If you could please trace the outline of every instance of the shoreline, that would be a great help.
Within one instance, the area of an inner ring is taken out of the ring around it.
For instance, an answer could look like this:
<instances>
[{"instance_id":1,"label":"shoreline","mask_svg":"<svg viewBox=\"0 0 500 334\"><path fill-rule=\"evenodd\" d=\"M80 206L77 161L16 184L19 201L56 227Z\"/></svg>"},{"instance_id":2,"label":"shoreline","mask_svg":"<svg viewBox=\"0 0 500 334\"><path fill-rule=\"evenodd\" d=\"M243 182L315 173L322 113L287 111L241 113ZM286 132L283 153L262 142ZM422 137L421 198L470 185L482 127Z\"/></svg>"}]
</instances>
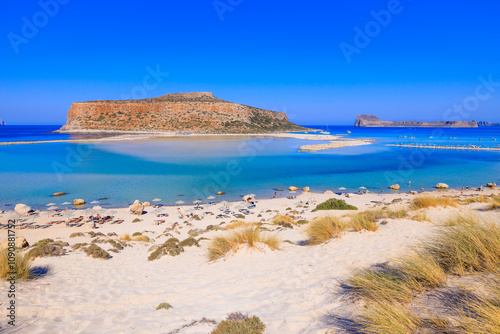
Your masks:
<instances>
[{"instance_id":1,"label":"shoreline","mask_svg":"<svg viewBox=\"0 0 500 334\"><path fill-rule=\"evenodd\" d=\"M91 143L112 142L129 141L152 140L175 138L180 138L219 137L225 138L230 137L263 137L286 138L291 138L309 140L337 140L342 138L342 135L327 135L294 133L292 132L265 133L232 134L215 134L193 133L188 134L174 133L156 133L143 132L134 134L128 133L123 133L119 136L118 131L116 136L112 136L99 138L79 139L67 139L38 141L22 141L0 142L0 146L15 145L43 144L48 143ZM95 132L100 133L105 134L102 132Z\"/></svg>"},{"instance_id":2,"label":"shoreline","mask_svg":"<svg viewBox=\"0 0 500 334\"><path fill-rule=\"evenodd\" d=\"M435 187L431 190L412 189L410 188L403 190L393 190L388 188L385 190L376 191L368 190L365 194L360 188L356 191L342 190L326 190L322 192L317 192L311 191L305 192L301 190L297 191L290 191L287 189L280 191L273 190L269 192L278 192L278 197L258 197L258 201L292 200L296 198L307 196L313 197L318 196L327 196L349 200L353 198L361 198L364 196L375 197L409 196L414 197L424 195L449 195L466 197L475 195L480 196L488 196L496 194L496 190L500 195L500 187L490 188L483 185L483 191L478 191L479 187L469 187L469 190L461 190L451 187L447 189L436 189ZM117 205L110 204L109 206L103 203L106 200L102 200L97 203L86 202L85 204L74 206L72 203L64 206L63 211L91 210L92 207L104 205L103 209L108 210L127 210L134 200L127 201L131 204ZM222 196L214 195L215 199L197 199L202 203L212 203L217 206L220 203L227 203L234 205L243 202L242 198L246 195L238 195L240 199L226 199ZM191 208L197 205L188 201L181 204L171 203L162 200L157 202L150 201L151 205L159 204L163 207L168 209L183 207ZM42 213L48 213L51 211L42 209L47 205L32 205L28 202L20 202L36 209L35 211ZM73 197L78 198L82 197L74 196L69 198L65 195L60 197L53 197L50 201L56 203L59 198L61 202L65 196L69 203ZM13 214L15 203L8 207L4 207L4 214L11 212ZM244 193L252 193L249 191ZM465 193L460 195L462 191ZM13 208L10 210L5 208Z\"/></svg>"}]
</instances>

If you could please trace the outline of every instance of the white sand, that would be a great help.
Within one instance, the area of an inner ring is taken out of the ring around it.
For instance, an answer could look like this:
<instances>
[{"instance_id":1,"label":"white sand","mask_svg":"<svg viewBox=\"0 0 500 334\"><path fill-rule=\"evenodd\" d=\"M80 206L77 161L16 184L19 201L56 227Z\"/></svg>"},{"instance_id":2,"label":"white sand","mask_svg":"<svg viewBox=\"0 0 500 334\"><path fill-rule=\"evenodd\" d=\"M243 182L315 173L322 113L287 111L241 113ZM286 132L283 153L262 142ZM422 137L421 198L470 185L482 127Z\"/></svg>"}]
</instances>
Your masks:
<instances>
[{"instance_id":1,"label":"white sand","mask_svg":"<svg viewBox=\"0 0 500 334\"><path fill-rule=\"evenodd\" d=\"M314 152L322 150L356 146L369 145L373 143L370 140L360 139L358 140L345 140L329 141L331 142L325 144L305 145L300 146L299 149L303 151L310 151Z\"/></svg>"},{"instance_id":2,"label":"white sand","mask_svg":"<svg viewBox=\"0 0 500 334\"><path fill-rule=\"evenodd\" d=\"M208 241L201 241L201 248L189 247L177 257L166 256L154 261L147 261L149 244L134 242L108 260L92 259L79 250L61 257L36 258L34 266L50 266L49 274L36 280L17 283L18 328L24 333L169 333L203 317L221 322L229 313L238 311L259 316L267 327L266 333L337 333L332 319L349 311L341 300L338 280L348 276L349 269L363 267L386 261L401 253L439 228L436 224L388 218L388 225L381 225L377 232L348 232L342 237L318 246L303 246L283 243L280 251L261 250L243 250L210 264L206 257ZM191 221L192 227L186 226L176 213L176 207L167 207L165 211L170 214L165 224L156 226L151 224L156 217L151 213L141 216L142 223L131 223L135 217L120 208L117 216L126 219L122 225L103 224L94 232L115 232L119 235L136 232L151 231L143 234L154 238L177 221L182 228L172 234L180 240L186 239L188 230L228 222L234 219L217 219L213 216ZM285 213L287 207L295 208L295 203L315 197L318 203L332 197L341 198L363 210L374 207L376 200L391 203L394 198L402 198L404 204L415 196L398 193L354 195L349 198L332 195L304 193L292 200L284 198L258 201L254 215L246 217L246 221L258 221L257 214L261 213L266 220L275 216L276 212L266 213L267 208ZM72 228L59 225L43 230L15 230L32 244L43 238L68 241L71 245L81 242L90 242L90 236L69 238L70 233L91 231L89 227ZM303 227L279 231L279 236L297 243L306 239ZM2 309L0 324L0 331L6 327L5 308L7 285L3 280L0 284ZM182 329L178 333L209 333L214 326L209 324L199 324ZM435 223L447 219L452 209L432 209L429 215ZM307 219L327 214L346 215L347 211L311 212L313 205L302 216ZM168 302L174 307L169 310L154 310L161 302ZM213 231L200 236L210 238L225 232ZM41 224L49 220L46 214L35 220ZM154 242L159 245L170 237L162 236ZM4 223L9 214L0 216ZM209 210L219 213L216 206ZM482 195L493 192L489 190Z\"/></svg>"}]
</instances>

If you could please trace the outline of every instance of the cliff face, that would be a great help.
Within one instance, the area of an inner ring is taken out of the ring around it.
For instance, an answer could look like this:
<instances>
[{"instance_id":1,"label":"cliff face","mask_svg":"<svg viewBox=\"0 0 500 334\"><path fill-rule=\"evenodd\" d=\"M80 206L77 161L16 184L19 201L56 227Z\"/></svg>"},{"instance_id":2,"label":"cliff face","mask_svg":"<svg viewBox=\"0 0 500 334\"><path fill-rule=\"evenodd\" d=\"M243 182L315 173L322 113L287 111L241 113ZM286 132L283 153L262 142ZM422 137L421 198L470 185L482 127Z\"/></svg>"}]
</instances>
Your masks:
<instances>
[{"instance_id":1,"label":"cliff face","mask_svg":"<svg viewBox=\"0 0 500 334\"><path fill-rule=\"evenodd\" d=\"M169 94L155 98L136 100L97 101L73 103L68 113L67 122L59 131L68 132L79 130L83 130L160 131L214 133L247 133L303 130L303 128L288 121L287 114L252 107L225 101L214 97L212 93L196 92L198 93L185 93Z\"/></svg>"},{"instance_id":2,"label":"cliff face","mask_svg":"<svg viewBox=\"0 0 500 334\"><path fill-rule=\"evenodd\" d=\"M459 121L450 121L428 122L401 121L383 121L373 115L358 115L355 121L355 126L358 127L478 127L477 122Z\"/></svg>"}]
</instances>

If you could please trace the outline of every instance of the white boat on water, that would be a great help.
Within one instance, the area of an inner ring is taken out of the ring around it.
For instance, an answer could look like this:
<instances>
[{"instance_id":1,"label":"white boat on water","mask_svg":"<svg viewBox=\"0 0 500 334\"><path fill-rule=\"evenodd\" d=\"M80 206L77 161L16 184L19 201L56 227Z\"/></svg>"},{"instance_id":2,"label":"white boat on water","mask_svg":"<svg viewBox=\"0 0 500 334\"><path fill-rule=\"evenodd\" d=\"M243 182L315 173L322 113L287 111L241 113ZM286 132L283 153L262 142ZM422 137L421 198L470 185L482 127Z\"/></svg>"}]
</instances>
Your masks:
<instances>
[{"instance_id":1,"label":"white boat on water","mask_svg":"<svg viewBox=\"0 0 500 334\"><path fill-rule=\"evenodd\" d=\"M329 135L330 133L328 129L328 124L326 127L326 131L321 131L320 133L322 134Z\"/></svg>"}]
</instances>

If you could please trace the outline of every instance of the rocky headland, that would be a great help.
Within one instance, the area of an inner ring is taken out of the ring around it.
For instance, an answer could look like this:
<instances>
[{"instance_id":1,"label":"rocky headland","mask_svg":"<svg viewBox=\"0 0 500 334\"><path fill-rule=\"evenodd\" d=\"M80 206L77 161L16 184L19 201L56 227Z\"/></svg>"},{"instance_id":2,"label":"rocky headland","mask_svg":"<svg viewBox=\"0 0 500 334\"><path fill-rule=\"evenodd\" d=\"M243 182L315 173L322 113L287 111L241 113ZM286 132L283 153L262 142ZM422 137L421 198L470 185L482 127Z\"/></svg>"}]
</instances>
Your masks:
<instances>
[{"instance_id":1,"label":"rocky headland","mask_svg":"<svg viewBox=\"0 0 500 334\"><path fill-rule=\"evenodd\" d=\"M380 119L374 115L358 115L355 121L355 126L358 127L478 127L478 123L474 121L470 122L468 121L447 121L429 122L407 121L384 121Z\"/></svg>"},{"instance_id":2,"label":"rocky headland","mask_svg":"<svg viewBox=\"0 0 500 334\"><path fill-rule=\"evenodd\" d=\"M169 94L154 98L134 100L103 100L87 102L74 102L68 112L67 122L58 132L75 132L87 130L98 131L147 131L209 133L260 133L304 130L304 128L290 122L285 113L277 112L225 101L215 97L212 93L204 92L197 92L193 93L183 93Z\"/></svg>"}]
</instances>

